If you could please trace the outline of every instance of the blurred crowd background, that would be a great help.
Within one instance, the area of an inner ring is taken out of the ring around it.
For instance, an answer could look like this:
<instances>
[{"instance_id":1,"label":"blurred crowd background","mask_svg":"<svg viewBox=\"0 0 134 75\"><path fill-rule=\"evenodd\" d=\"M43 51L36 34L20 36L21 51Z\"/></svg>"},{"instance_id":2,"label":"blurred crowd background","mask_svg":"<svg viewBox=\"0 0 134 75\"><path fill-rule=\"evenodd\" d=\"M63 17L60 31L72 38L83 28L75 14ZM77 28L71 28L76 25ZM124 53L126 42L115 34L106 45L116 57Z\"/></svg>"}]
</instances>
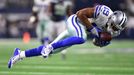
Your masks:
<instances>
[{"instance_id":1,"label":"blurred crowd background","mask_svg":"<svg viewBox=\"0 0 134 75\"><path fill-rule=\"evenodd\" d=\"M29 23L29 19L32 14L32 9L34 5L34 0L0 0L0 38L21 38L25 32L29 32L32 38L38 37L36 35L36 28L37 24L31 24ZM127 13L128 19L127 26L125 30L123 31L119 37L116 38L121 39L134 39L134 0L69 0L71 1L73 5L72 9L73 13L75 13L79 10L86 7L90 7L94 6L98 4L104 4L110 7L113 11L117 10L121 10Z\"/></svg>"}]
</instances>

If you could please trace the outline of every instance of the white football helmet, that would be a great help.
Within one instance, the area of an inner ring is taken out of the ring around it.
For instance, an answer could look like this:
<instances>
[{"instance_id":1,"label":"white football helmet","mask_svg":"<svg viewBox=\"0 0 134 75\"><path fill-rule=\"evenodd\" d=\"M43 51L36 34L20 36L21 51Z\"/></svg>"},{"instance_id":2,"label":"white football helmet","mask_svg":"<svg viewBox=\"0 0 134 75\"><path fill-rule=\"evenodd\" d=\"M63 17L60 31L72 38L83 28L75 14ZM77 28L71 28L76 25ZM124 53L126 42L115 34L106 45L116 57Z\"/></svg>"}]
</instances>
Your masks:
<instances>
[{"instance_id":1,"label":"white football helmet","mask_svg":"<svg viewBox=\"0 0 134 75\"><path fill-rule=\"evenodd\" d=\"M111 33L113 35L111 36L115 36L119 35L122 30L124 30L125 26L126 28L127 17L125 13L121 11L117 11L113 12L113 13L109 18L107 24L106 28L107 26L107 31Z\"/></svg>"}]
</instances>

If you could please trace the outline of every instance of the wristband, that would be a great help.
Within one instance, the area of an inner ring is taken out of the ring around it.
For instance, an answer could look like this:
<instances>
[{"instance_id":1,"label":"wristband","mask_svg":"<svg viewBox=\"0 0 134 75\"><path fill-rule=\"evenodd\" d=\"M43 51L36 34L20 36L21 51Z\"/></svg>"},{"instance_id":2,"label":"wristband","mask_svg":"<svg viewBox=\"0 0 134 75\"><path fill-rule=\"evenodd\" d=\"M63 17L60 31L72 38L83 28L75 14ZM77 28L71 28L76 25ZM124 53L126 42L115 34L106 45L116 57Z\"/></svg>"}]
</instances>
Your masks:
<instances>
[{"instance_id":1,"label":"wristband","mask_svg":"<svg viewBox=\"0 0 134 75\"><path fill-rule=\"evenodd\" d=\"M87 29L87 31L92 33L94 36L99 37L99 33L97 29L94 27Z\"/></svg>"}]
</instances>

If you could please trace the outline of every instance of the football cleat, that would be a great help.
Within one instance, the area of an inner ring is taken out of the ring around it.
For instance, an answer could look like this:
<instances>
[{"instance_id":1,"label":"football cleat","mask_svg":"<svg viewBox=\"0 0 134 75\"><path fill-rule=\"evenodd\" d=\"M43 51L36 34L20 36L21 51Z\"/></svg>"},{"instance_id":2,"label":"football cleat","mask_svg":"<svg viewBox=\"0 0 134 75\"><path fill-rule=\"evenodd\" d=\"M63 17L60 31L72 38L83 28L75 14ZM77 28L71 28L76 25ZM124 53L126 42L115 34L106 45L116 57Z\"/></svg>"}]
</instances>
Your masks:
<instances>
[{"instance_id":1,"label":"football cleat","mask_svg":"<svg viewBox=\"0 0 134 75\"><path fill-rule=\"evenodd\" d=\"M42 56L45 58L46 58L50 55L53 50L53 47L51 46L46 46L48 47L44 47L41 52Z\"/></svg>"},{"instance_id":2,"label":"football cleat","mask_svg":"<svg viewBox=\"0 0 134 75\"><path fill-rule=\"evenodd\" d=\"M8 63L8 67L9 69L12 68L13 64L14 64L19 60L21 60L20 56L20 52L21 52L19 48L15 48L14 50L14 54L13 55L10 59Z\"/></svg>"}]
</instances>

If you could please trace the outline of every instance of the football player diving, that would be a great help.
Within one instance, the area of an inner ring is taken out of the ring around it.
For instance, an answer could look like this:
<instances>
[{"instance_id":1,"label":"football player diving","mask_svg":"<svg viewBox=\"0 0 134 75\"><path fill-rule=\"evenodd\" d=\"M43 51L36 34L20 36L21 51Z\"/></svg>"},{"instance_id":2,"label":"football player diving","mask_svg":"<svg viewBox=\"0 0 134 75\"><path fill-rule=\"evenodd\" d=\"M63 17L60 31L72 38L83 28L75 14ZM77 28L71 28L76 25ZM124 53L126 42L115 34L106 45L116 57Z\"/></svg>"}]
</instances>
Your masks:
<instances>
[{"instance_id":1,"label":"football player diving","mask_svg":"<svg viewBox=\"0 0 134 75\"><path fill-rule=\"evenodd\" d=\"M85 43L85 42L87 39L87 32L88 32L95 36L94 37L93 39L96 41L95 44L97 46L102 47L106 46L110 44L110 41L108 40L101 40L101 36L100 38L101 32L106 32L110 33L112 37L118 36L124 29L126 25L127 19L126 14L124 12L120 11L115 11L113 12L108 6L102 5L97 5L97 6L89 8L85 8L80 10L75 14L71 15L67 20L67 29L63 32L51 43L46 46L44 45L42 45L36 48L28 49L24 51L22 51L18 48L15 48L13 56L10 59L8 63L8 68L12 68L13 64L14 64L18 61L26 57L41 56L46 57L46 58L51 54L53 54L61 51L65 49L65 48L69 48L71 46Z\"/></svg>"}]
</instances>

